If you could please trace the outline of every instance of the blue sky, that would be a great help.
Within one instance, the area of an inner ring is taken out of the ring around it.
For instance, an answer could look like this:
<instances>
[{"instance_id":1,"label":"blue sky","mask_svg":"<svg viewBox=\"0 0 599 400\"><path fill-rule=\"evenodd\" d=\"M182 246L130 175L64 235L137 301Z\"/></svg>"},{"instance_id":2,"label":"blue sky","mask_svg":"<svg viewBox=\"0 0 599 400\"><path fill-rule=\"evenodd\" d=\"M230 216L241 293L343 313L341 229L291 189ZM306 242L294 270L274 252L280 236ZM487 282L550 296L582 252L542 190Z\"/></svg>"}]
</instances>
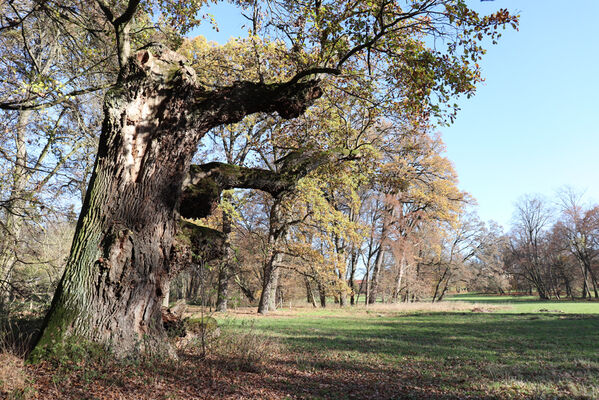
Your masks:
<instances>
[{"instance_id":1,"label":"blue sky","mask_svg":"<svg viewBox=\"0 0 599 400\"><path fill-rule=\"evenodd\" d=\"M488 47L488 52L481 64L486 81L478 88L476 96L458 101L461 109L453 126L439 129L447 146L447 156L453 161L459 176L461 189L469 192L477 199L479 214L485 220L495 220L505 227L509 227L514 204L522 194L539 193L552 198L556 190L566 185L585 191L588 201L599 200L599 187L596 176L599 171L599 129L598 125L599 67L599 37L596 31L599 12L599 0L578 0L574 2L559 0L497 0L485 2L469 1L480 12L489 13L499 8L505 8L520 13L520 28L518 32L507 29L497 45ZM225 43L230 37L243 34L238 13L231 5L220 5L210 10L218 23L220 32L205 28L198 31L218 43Z\"/></svg>"},{"instance_id":2,"label":"blue sky","mask_svg":"<svg viewBox=\"0 0 599 400\"><path fill-rule=\"evenodd\" d=\"M461 110L455 123L451 127L440 129L448 148L447 155L454 163L460 179L460 187L473 195L478 200L480 216L484 219L493 219L507 227L511 218L514 202L524 193L539 193L553 198L555 190L567 184L585 192L588 200L595 201L599 198L599 187L597 177L599 170L599 128L597 123L599 86L599 39L596 31L599 12L599 0L579 0L575 2L552 0L504 1L477 3L477 9L490 11L498 7L520 11L520 31L506 30L498 45L490 47L481 65L486 79L473 98L460 101Z\"/></svg>"}]
</instances>

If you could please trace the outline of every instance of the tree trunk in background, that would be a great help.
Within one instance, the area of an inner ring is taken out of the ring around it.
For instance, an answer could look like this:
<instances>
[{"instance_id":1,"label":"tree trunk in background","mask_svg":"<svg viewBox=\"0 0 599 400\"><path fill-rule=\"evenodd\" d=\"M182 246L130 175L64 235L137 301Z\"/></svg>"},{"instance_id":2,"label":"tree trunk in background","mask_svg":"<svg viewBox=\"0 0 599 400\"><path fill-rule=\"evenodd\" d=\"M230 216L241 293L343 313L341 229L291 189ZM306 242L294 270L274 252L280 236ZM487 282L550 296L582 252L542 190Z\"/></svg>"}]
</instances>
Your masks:
<instances>
[{"instance_id":1,"label":"tree trunk in background","mask_svg":"<svg viewBox=\"0 0 599 400\"><path fill-rule=\"evenodd\" d=\"M370 282L368 264L367 266L366 273L363 279L363 280L362 284L365 285L365 292L364 303L366 307L369 303L370 291Z\"/></svg>"},{"instance_id":2,"label":"tree trunk in background","mask_svg":"<svg viewBox=\"0 0 599 400\"><path fill-rule=\"evenodd\" d=\"M381 242L381 246L379 250L375 259L374 267L373 268L371 281L370 288L368 296L368 304L375 304L378 293L379 276L382 268L383 261L384 255L384 250Z\"/></svg>"},{"instance_id":3,"label":"tree trunk in background","mask_svg":"<svg viewBox=\"0 0 599 400\"><path fill-rule=\"evenodd\" d=\"M269 287L270 293L266 301L268 305L268 311L275 311L277 308L278 298L277 300L277 295L279 287L280 267L275 267L271 276L271 281ZM282 256L278 254L276 262L276 266L280 263Z\"/></svg>"},{"instance_id":4,"label":"tree trunk in background","mask_svg":"<svg viewBox=\"0 0 599 400\"><path fill-rule=\"evenodd\" d=\"M405 255L405 250L403 250L401 258L399 262L399 269L395 283L394 291L393 292L392 301L395 303L399 302L402 281L404 276L407 265Z\"/></svg>"},{"instance_id":5,"label":"tree trunk in background","mask_svg":"<svg viewBox=\"0 0 599 400\"><path fill-rule=\"evenodd\" d=\"M347 304L347 292L344 287L343 289L338 292L338 302L340 306L341 307L345 307ZM344 278L341 272L339 272L338 277L341 282L344 282Z\"/></svg>"},{"instance_id":6,"label":"tree trunk in background","mask_svg":"<svg viewBox=\"0 0 599 400\"><path fill-rule=\"evenodd\" d=\"M589 275L591 278L591 282L593 287L594 295L596 299L599 298L599 292L598 287L597 280L594 273L591 268L590 261L589 263L585 265L585 267L588 271ZM590 294L589 292L589 296L590 298Z\"/></svg>"},{"instance_id":7,"label":"tree trunk in background","mask_svg":"<svg viewBox=\"0 0 599 400\"><path fill-rule=\"evenodd\" d=\"M268 263L270 264L265 268L263 278L262 286L262 290L258 306L258 313L262 314L266 314L271 311L270 307L272 303L271 301L271 297L273 293L273 282L275 270L278 269L272 266L272 263Z\"/></svg>"},{"instance_id":8,"label":"tree trunk in background","mask_svg":"<svg viewBox=\"0 0 599 400\"><path fill-rule=\"evenodd\" d=\"M583 278L582 298L586 300L587 292L590 298L590 296L588 281L588 273L586 269L581 262L580 265Z\"/></svg>"},{"instance_id":9,"label":"tree trunk in background","mask_svg":"<svg viewBox=\"0 0 599 400\"><path fill-rule=\"evenodd\" d=\"M12 271L17 260L16 255L21 238L21 234L26 203L25 197L28 171L27 168L27 154L26 131L27 125L33 112L30 110L21 110L19 114L15 128L15 147L16 151L14 165L10 174L11 181L10 195L4 206L5 210L5 221L3 221L1 232L5 242L0 245L0 304L8 300L12 292L12 288L10 285Z\"/></svg>"},{"instance_id":10,"label":"tree trunk in background","mask_svg":"<svg viewBox=\"0 0 599 400\"><path fill-rule=\"evenodd\" d=\"M217 293L216 312L226 312L227 310L228 293L229 281L235 258L234 252L231 246L231 242L232 222L229 213L225 210L223 213L222 229L225 239L223 243L223 251L224 257L219 269ZM230 201L232 197L228 191L223 194L223 199Z\"/></svg>"},{"instance_id":11,"label":"tree trunk in background","mask_svg":"<svg viewBox=\"0 0 599 400\"><path fill-rule=\"evenodd\" d=\"M225 263L219 270L217 286L217 298L215 308L217 312L227 312L228 294L228 288L229 278L228 271ZM223 262L224 263L228 262L225 259Z\"/></svg>"},{"instance_id":12,"label":"tree trunk in background","mask_svg":"<svg viewBox=\"0 0 599 400\"><path fill-rule=\"evenodd\" d=\"M391 212L390 210L386 210L383 219L380 238L379 247L375 260L374 265L372 272L371 283L369 293L367 297L368 301L368 304L372 304L376 302L378 291L379 281L384 259L385 251L385 244L387 239L388 229L389 220Z\"/></svg>"},{"instance_id":13,"label":"tree trunk in background","mask_svg":"<svg viewBox=\"0 0 599 400\"><path fill-rule=\"evenodd\" d=\"M437 300L438 302L442 301L448 289L450 280L451 280L451 274L445 281L444 286Z\"/></svg>"},{"instance_id":14,"label":"tree trunk in background","mask_svg":"<svg viewBox=\"0 0 599 400\"><path fill-rule=\"evenodd\" d=\"M347 294L345 291L341 291L339 294L339 303L340 307L345 307L347 304Z\"/></svg>"},{"instance_id":15,"label":"tree trunk in background","mask_svg":"<svg viewBox=\"0 0 599 400\"><path fill-rule=\"evenodd\" d=\"M195 74L176 53L165 50L156 58L144 51L131 58L122 68L119 81L105 96L104 119L97 157L65 270L54 297L32 356L33 360L43 357L70 336L83 338L109 346L118 357L138 351L163 351L173 354L164 331L161 318L161 304L165 288L169 283L169 259L177 226L177 211L184 179L200 139L210 129L221 124L237 122L246 115L259 111L270 112L276 111L284 117L296 117L321 93L314 83L295 83L291 86L244 82L238 82L230 87L209 92L196 84Z\"/></svg>"},{"instance_id":16,"label":"tree trunk in background","mask_svg":"<svg viewBox=\"0 0 599 400\"><path fill-rule=\"evenodd\" d=\"M282 259L282 254L276 253L270 257L269 261L266 266L264 271L262 291L258 307L258 313L262 314L266 314L270 311L276 310L276 291L278 284L280 270L279 269L279 265Z\"/></svg>"},{"instance_id":17,"label":"tree trunk in background","mask_svg":"<svg viewBox=\"0 0 599 400\"><path fill-rule=\"evenodd\" d=\"M203 266L192 264L191 269L187 273L187 279L185 279L186 286L185 284L186 289L184 297L187 302L197 302L200 297L201 289L203 283L202 278L204 271L202 271ZM205 300L204 298L199 300Z\"/></svg>"},{"instance_id":18,"label":"tree trunk in background","mask_svg":"<svg viewBox=\"0 0 599 400\"><path fill-rule=\"evenodd\" d=\"M351 291L350 296L350 305L356 305L356 290L355 281L356 263L358 256L356 251L352 250L352 253L350 259L350 271L348 281L348 285Z\"/></svg>"},{"instance_id":19,"label":"tree trunk in background","mask_svg":"<svg viewBox=\"0 0 599 400\"><path fill-rule=\"evenodd\" d=\"M446 277L449 272L449 266L446 266L441 277L437 279L437 280L432 298L433 303L438 300L437 297L440 293L441 284L445 281Z\"/></svg>"},{"instance_id":20,"label":"tree trunk in background","mask_svg":"<svg viewBox=\"0 0 599 400\"><path fill-rule=\"evenodd\" d=\"M235 277L235 282L244 295L250 302L254 302L256 300L255 296L254 291L250 288L243 282L241 280L237 274Z\"/></svg>"},{"instance_id":21,"label":"tree trunk in background","mask_svg":"<svg viewBox=\"0 0 599 400\"><path fill-rule=\"evenodd\" d=\"M308 277L304 277L305 287L306 287L307 301L310 305L311 303L314 308L316 308L316 304L313 291Z\"/></svg>"},{"instance_id":22,"label":"tree trunk in background","mask_svg":"<svg viewBox=\"0 0 599 400\"><path fill-rule=\"evenodd\" d=\"M322 308L326 308L326 291L323 285L322 285L319 281L317 285L318 289L320 301L320 304Z\"/></svg>"},{"instance_id":23,"label":"tree trunk in background","mask_svg":"<svg viewBox=\"0 0 599 400\"><path fill-rule=\"evenodd\" d=\"M258 307L258 313L265 314L276 309L276 289L278 284L279 272L279 266L282 262L283 256L279 251L279 247L287 232L287 223L286 216L281 209L282 197L275 197L273 205L271 206L269 218L269 231L268 242L270 249L270 253L267 259L263 274L262 291Z\"/></svg>"}]
</instances>

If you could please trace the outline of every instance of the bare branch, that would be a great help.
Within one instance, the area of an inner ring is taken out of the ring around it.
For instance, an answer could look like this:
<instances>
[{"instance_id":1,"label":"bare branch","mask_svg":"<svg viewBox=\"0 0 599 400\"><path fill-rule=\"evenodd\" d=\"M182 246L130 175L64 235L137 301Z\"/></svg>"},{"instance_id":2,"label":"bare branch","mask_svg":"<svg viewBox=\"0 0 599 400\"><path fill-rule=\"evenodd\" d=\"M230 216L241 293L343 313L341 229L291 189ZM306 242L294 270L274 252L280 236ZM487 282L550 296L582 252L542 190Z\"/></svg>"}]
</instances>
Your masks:
<instances>
[{"instance_id":1,"label":"bare branch","mask_svg":"<svg viewBox=\"0 0 599 400\"><path fill-rule=\"evenodd\" d=\"M99 6L109 22L113 24L114 19L114 15L111 10L107 3L103 0L96 0L96 2Z\"/></svg>"},{"instance_id":2,"label":"bare branch","mask_svg":"<svg viewBox=\"0 0 599 400\"><path fill-rule=\"evenodd\" d=\"M0 109L9 110L38 110L48 108L70 100L73 97L94 92L105 89L112 86L108 84L72 91L54 100L42 103L34 103L31 99L0 103Z\"/></svg>"}]
</instances>

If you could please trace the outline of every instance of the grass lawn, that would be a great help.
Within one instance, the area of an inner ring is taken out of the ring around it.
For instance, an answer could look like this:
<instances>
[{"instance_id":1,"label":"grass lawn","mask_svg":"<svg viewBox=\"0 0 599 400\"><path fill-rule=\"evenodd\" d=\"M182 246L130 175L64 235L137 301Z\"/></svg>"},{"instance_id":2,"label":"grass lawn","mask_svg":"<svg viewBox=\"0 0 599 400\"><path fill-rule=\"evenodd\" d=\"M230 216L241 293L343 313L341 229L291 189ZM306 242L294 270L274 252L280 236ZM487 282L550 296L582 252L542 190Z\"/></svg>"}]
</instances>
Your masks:
<instances>
[{"instance_id":1,"label":"grass lawn","mask_svg":"<svg viewBox=\"0 0 599 400\"><path fill-rule=\"evenodd\" d=\"M287 353L283 358L295 365L298 374L284 380L296 397L315 398L529 398L599 398L599 303L579 302L541 302L530 299L482 296L459 296L450 303L406 307L376 306L372 309L344 310L333 309L319 310L300 309L294 311L282 310L270 317L243 317L254 319L253 328L265 335L276 337L285 347ZM473 309L492 312L472 312ZM454 309L446 310L448 304ZM477 302L469 306L468 301Z\"/></svg>"},{"instance_id":2,"label":"grass lawn","mask_svg":"<svg viewBox=\"0 0 599 400\"><path fill-rule=\"evenodd\" d=\"M503 295L505 296L491 295L460 294L449 297L445 300L456 302L456 301L473 303L488 304L502 307L502 312L511 313L527 313L548 312L540 310L546 310L571 314L599 314L599 302L595 301L578 300L574 301L566 300L540 300L534 296L517 296Z\"/></svg>"},{"instance_id":3,"label":"grass lawn","mask_svg":"<svg viewBox=\"0 0 599 400\"><path fill-rule=\"evenodd\" d=\"M120 364L105 359L97 363L47 364L20 367L27 375L22 378L31 388L23 398L65 399L372 399L599 399L599 302L540 302L530 298L460 295L438 304L375 305L370 307L313 309L307 308L282 309L265 317L256 315L255 309L239 309L218 318L221 334L205 357L199 355L198 346L183 347L176 362L157 358ZM15 366L23 361L12 360Z\"/></svg>"}]
</instances>

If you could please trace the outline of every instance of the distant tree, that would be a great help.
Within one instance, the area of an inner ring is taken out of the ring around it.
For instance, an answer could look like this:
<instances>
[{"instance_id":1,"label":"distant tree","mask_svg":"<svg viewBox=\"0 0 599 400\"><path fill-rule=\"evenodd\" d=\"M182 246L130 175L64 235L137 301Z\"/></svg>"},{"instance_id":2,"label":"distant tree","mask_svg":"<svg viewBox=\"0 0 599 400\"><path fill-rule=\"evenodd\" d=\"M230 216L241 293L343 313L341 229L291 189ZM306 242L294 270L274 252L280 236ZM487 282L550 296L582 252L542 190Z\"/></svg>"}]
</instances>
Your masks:
<instances>
[{"instance_id":1,"label":"distant tree","mask_svg":"<svg viewBox=\"0 0 599 400\"><path fill-rule=\"evenodd\" d=\"M379 293L378 286L386 257L393 257L395 264L395 275L391 298L397 301L402 288L402 281L409 264L409 258L413 258L416 253L410 246L416 246L422 239L417 236L418 229L426 223L441 224L456 220L468 196L457 188L457 177L450 162L443 154L445 148L440 138L429 134L427 127L409 126L404 128L403 134L396 134L392 128L388 137L392 142L382 146L386 151L374 177L374 190L381 196L380 217L376 226L379 231L379 240L374 254L369 293L369 303L373 303Z\"/></svg>"},{"instance_id":2,"label":"distant tree","mask_svg":"<svg viewBox=\"0 0 599 400\"><path fill-rule=\"evenodd\" d=\"M492 293L503 293L510 288L509 275L505 268L504 259L504 254L507 244L507 238L504 234L500 226L493 222L482 225L478 236L475 251L468 265L470 272L469 276L466 277L465 286L468 290L473 291Z\"/></svg>"},{"instance_id":3,"label":"distant tree","mask_svg":"<svg viewBox=\"0 0 599 400\"><path fill-rule=\"evenodd\" d=\"M554 272L551 266L547 261L547 233L551 226L551 220L552 212L543 198L528 195L521 198L516 205L516 210L513 217L513 228L510 234L509 251L507 255L506 263L511 273L525 279L537 292L541 299L549 299L555 288Z\"/></svg>"},{"instance_id":4,"label":"distant tree","mask_svg":"<svg viewBox=\"0 0 599 400\"><path fill-rule=\"evenodd\" d=\"M576 260L581 270L583 278L582 297L585 298L591 296L590 290L592 286L595 298L599 298L599 291L597 279L596 262L599 256L599 206L585 206L582 201L582 196L571 189L566 189L559 194L559 199L561 210L561 215L554 228L556 235L561 236L562 240L567 249Z\"/></svg>"},{"instance_id":5,"label":"distant tree","mask_svg":"<svg viewBox=\"0 0 599 400\"><path fill-rule=\"evenodd\" d=\"M481 244L482 223L475 214L462 214L457 222L447 224L447 228L441 232L441 236L440 247L437 251L437 255L431 264L433 275L433 281L434 289L432 295L432 302L441 301L444 297L451 285L454 285L467 274L467 263L478 253Z\"/></svg>"}]
</instances>

